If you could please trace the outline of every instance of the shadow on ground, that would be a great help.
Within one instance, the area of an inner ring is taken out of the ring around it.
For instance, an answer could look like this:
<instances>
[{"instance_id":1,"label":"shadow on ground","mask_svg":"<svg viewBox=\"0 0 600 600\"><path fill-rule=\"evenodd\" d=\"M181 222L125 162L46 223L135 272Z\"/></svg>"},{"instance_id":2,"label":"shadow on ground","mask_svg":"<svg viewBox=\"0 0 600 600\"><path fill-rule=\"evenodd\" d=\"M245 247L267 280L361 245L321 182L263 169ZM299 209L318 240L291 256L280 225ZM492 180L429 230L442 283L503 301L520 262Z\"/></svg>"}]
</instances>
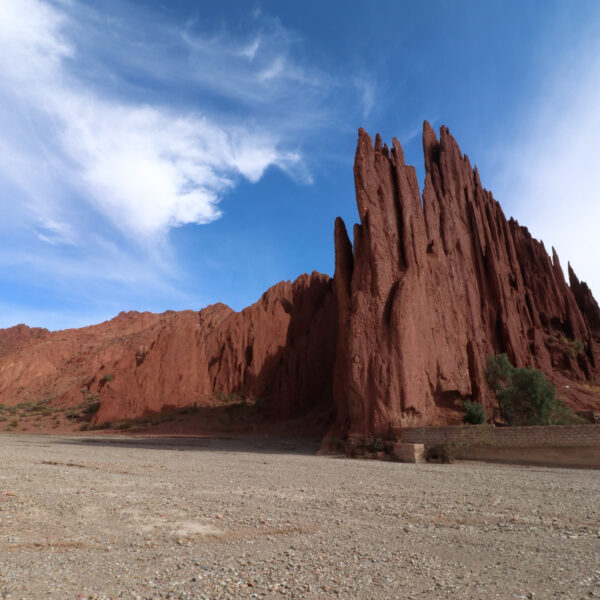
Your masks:
<instances>
[{"instance_id":1,"label":"shadow on ground","mask_svg":"<svg viewBox=\"0 0 600 600\"><path fill-rule=\"evenodd\" d=\"M78 436L44 435L30 435L8 434L12 437L19 437L22 444L27 445L38 445L47 447L55 444L72 445L91 447L105 447L183 451L195 451L269 454L275 453L305 455L314 455L320 447L320 438L290 438L259 436L227 436L205 437L158 437L111 435Z\"/></svg>"}]
</instances>

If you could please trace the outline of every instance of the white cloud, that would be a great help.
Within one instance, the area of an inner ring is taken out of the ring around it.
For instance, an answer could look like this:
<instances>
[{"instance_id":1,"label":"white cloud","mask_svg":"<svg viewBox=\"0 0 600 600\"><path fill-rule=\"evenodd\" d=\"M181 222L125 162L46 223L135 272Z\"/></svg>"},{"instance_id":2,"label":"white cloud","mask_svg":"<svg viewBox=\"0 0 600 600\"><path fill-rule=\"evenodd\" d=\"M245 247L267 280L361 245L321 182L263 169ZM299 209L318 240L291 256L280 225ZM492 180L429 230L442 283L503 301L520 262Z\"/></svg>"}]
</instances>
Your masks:
<instances>
[{"instance_id":1,"label":"white cloud","mask_svg":"<svg viewBox=\"0 0 600 600\"><path fill-rule=\"evenodd\" d=\"M108 316L128 307L158 310L201 306L217 299L201 277L213 277L214 268L199 276L197 266L211 257L195 256L193 275L185 270L190 261L184 250L173 249L186 235L168 237L172 227L211 222L221 216L221 200L244 179L255 184L269 168L276 167L301 184L312 183L310 165L322 168L317 157L303 153L325 129L339 128L344 114L360 111L360 100L339 92L355 78L342 81L321 70L325 64L306 58L307 46L276 19L255 10L246 26L232 35L225 26L210 32L197 22L186 26L163 18L165 13L133 2L117 6L109 17L99 4L60 0L0 0L0 283L0 326L7 325L20 314L31 315L31 322L59 326L85 323L87 314Z\"/></svg>"},{"instance_id":2,"label":"white cloud","mask_svg":"<svg viewBox=\"0 0 600 600\"><path fill-rule=\"evenodd\" d=\"M362 118L368 118L375 106L376 96L375 82L372 76L364 72L359 78L355 79L355 86L359 95L360 103L362 107Z\"/></svg>"},{"instance_id":3,"label":"white cloud","mask_svg":"<svg viewBox=\"0 0 600 600\"><path fill-rule=\"evenodd\" d=\"M61 34L60 30L65 18L51 7L36 0L3 0L0 9L0 67L2 75L16 83L31 85L41 84L49 78L53 77L55 69L58 68L63 58L71 54L72 50Z\"/></svg>"},{"instance_id":4,"label":"white cloud","mask_svg":"<svg viewBox=\"0 0 600 600\"><path fill-rule=\"evenodd\" d=\"M524 120L521 132L504 151L504 170L492 187L497 197L523 225L527 225L535 237L542 239L549 250L552 245L556 248L565 269L568 260L580 278L588 282L596 297L600 299L600 238L597 230L600 220L600 193L596 175L598 167L598 137L600 130L600 44L594 38L583 43L549 74L548 78L540 88L539 96L532 99L533 110Z\"/></svg>"},{"instance_id":5,"label":"white cloud","mask_svg":"<svg viewBox=\"0 0 600 600\"><path fill-rule=\"evenodd\" d=\"M66 40L69 22L65 15L41 0L3 0L0 11L0 97L8 108L0 118L0 132L12 132L12 138L4 138L2 154L21 157L18 164L7 160L0 166L4 177L20 184L43 229L36 234L41 239L54 244L63 241L73 243L73 235L58 235L56 224L62 220L55 214L66 203L57 194L78 196L123 232L142 240L166 233L169 228L189 223L205 224L219 217L218 202L240 176L256 183L271 164L292 171L302 161L299 153L280 150L280 140L256 127L250 129L242 123L217 123L202 115L183 113L160 106L151 106L104 95L86 85L73 74L68 62L77 59L77 51ZM53 167L41 169L40 180L33 182L27 168L37 164ZM28 136L27 123L36 122L35 142L24 143L22 138ZM258 39L245 49L245 57L253 59L261 45Z\"/></svg>"},{"instance_id":6,"label":"white cloud","mask_svg":"<svg viewBox=\"0 0 600 600\"><path fill-rule=\"evenodd\" d=\"M51 219L46 219L41 222L39 226L35 230L36 234L40 240L54 245L61 244L75 245L77 242L77 237L71 226L67 223L55 221Z\"/></svg>"},{"instance_id":7,"label":"white cloud","mask_svg":"<svg viewBox=\"0 0 600 600\"><path fill-rule=\"evenodd\" d=\"M240 55L245 57L251 61L253 60L259 48L261 43L260 38L256 38L256 39L246 46L239 51Z\"/></svg>"}]
</instances>

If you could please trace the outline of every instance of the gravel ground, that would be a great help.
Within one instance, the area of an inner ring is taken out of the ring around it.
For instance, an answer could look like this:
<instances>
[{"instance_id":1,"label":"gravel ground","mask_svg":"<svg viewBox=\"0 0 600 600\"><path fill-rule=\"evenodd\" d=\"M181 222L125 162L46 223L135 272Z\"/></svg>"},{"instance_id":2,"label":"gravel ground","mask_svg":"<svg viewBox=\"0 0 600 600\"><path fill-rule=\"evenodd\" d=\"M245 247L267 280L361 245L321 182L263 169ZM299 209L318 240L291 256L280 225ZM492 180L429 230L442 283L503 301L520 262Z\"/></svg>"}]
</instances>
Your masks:
<instances>
[{"instance_id":1,"label":"gravel ground","mask_svg":"<svg viewBox=\"0 0 600 600\"><path fill-rule=\"evenodd\" d=\"M416 465L317 457L310 442L258 439L175 439L35 436L0 434L0 598L153 598L415 598L600 598L600 477L598 471L524 467L463 462L452 465Z\"/></svg>"}]
</instances>

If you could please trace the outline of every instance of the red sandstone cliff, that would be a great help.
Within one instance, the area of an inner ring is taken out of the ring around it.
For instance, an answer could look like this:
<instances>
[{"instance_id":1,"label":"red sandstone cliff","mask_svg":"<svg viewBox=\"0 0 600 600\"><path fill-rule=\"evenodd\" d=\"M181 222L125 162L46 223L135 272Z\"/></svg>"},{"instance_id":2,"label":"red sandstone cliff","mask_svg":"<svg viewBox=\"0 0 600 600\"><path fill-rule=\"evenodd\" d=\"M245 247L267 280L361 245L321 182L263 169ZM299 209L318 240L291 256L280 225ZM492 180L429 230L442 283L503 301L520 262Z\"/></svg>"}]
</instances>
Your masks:
<instances>
[{"instance_id":1,"label":"red sandstone cliff","mask_svg":"<svg viewBox=\"0 0 600 600\"><path fill-rule=\"evenodd\" d=\"M482 369L488 354L506 352L515 365L532 365L543 370L558 386L558 394L575 407L598 406L600 400L572 383L591 379L598 371L599 359L593 336L598 311L590 292L571 277L575 295L566 283L555 252L551 261L543 245L513 220L508 221L490 192L482 187L477 169L473 169L446 127L442 127L440 141L427 122L423 134L426 176L422 198L414 168L405 164L403 151L396 138L390 151L377 135L375 144L361 128L355 160L355 185L360 224L354 226L354 249L350 243L344 223L338 218L335 227L336 270L334 279L338 302L338 334L334 384L337 419L331 435L342 437L349 433L386 434L391 427L441 424L470 397L482 403L491 412L492 402ZM584 348L577 352L576 339Z\"/></svg>"},{"instance_id":2,"label":"red sandstone cliff","mask_svg":"<svg viewBox=\"0 0 600 600\"><path fill-rule=\"evenodd\" d=\"M282 419L307 412L316 406L331 407L331 386L336 336L335 303L331 278L315 273L299 277L294 283L282 282L266 291L258 302L238 313L220 303L199 311L168 312L160 315L148 313L123 313L111 321L82 329L51 332L19 326L0 332L0 403L9 405L51 399L53 405L77 406L87 393L99 394L100 408L94 418L95 423L133 418L149 412L158 412L166 408L202 404L215 393L237 393L244 397L260 397L269 400L273 419Z\"/></svg>"},{"instance_id":3,"label":"red sandstone cliff","mask_svg":"<svg viewBox=\"0 0 600 600\"><path fill-rule=\"evenodd\" d=\"M569 264L569 287L553 249L551 259L544 247L514 220L508 220L446 128L442 128L440 140L426 122L423 134L426 180L421 196L414 168L405 164L401 146L395 139L391 150L360 130L354 170L360 224L354 227L354 248L341 218L335 222L335 279L315 273L272 286L256 303L238 313L219 303L197 312L123 313L111 321L82 329L55 332L19 326L0 331L0 404L13 405L49 400L53 407L75 406L92 396L101 402L93 423L121 420L168 408L207 403L217 393L269 399L271 419L277 420L335 408L337 415L330 436L344 438L350 433L385 435L393 427L440 424L459 418L464 399L476 399L491 413L493 402L482 370L488 354L506 352L514 364L537 366L558 385L558 395L575 408L600 408L599 388L589 384L600 376L600 309L586 284L579 281Z\"/></svg>"}]
</instances>

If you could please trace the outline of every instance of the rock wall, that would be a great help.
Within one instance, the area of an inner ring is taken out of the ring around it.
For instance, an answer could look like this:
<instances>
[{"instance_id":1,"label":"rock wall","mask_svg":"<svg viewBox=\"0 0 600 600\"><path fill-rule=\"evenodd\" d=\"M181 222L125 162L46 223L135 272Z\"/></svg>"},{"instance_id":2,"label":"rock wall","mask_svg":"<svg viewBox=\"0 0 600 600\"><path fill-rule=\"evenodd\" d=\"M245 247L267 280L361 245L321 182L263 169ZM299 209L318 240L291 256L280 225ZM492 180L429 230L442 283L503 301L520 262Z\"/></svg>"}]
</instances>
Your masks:
<instances>
[{"instance_id":1,"label":"rock wall","mask_svg":"<svg viewBox=\"0 0 600 600\"><path fill-rule=\"evenodd\" d=\"M445 126L439 139L426 122L423 134L426 176L421 196L414 168L405 164L402 148L395 138L391 149L360 130L354 172L360 224L355 225L352 245L342 219L335 220L335 278L315 273L273 286L254 304L238 313L220 303L196 312L124 313L102 325L56 332L19 326L0 332L0 403L11 405L50 399L55 406L74 406L96 393L101 401L93 422L115 421L175 407L207 403L220 393L268 399L273 420L282 420L318 409L337 414L329 437L344 439L350 434L383 435L397 427L447 424L460 421L464 399L476 399L492 414L493 400L483 372L487 355L506 352L514 364L539 367L557 384L559 396L576 409L600 408L599 373L600 310L590 291L569 266L569 287L553 249L551 259L544 246L513 220L508 220Z\"/></svg>"},{"instance_id":2,"label":"rock wall","mask_svg":"<svg viewBox=\"0 0 600 600\"><path fill-rule=\"evenodd\" d=\"M222 304L213 305L197 313L177 313L167 326L162 327L150 344L142 352L125 354L110 368L129 375L116 377L102 394L102 405L96 418L98 422L136 416L146 411L160 411L166 407L202 404L204 398L220 392L227 394L236 393L244 397L264 398L270 402L272 418L280 420L308 411L315 406L331 407L332 372L335 353L335 299L332 292L332 282L328 276L313 273L299 277L294 283L282 282L269 289L258 302L238 313Z\"/></svg>"},{"instance_id":3,"label":"rock wall","mask_svg":"<svg viewBox=\"0 0 600 600\"><path fill-rule=\"evenodd\" d=\"M354 248L341 218L335 224L336 267L334 280L338 301L338 334L334 384L337 419L330 436L344 438L348 433L385 435L390 428L442 424L458 414L466 398L478 400L491 414L492 400L483 371L487 355L506 352L514 364L539 367L557 383L560 395L579 408L599 403L599 398L571 384L575 381L588 381L598 370L598 356L591 328L596 314L589 292L580 287L576 297L566 283L555 252L551 260L542 244L532 238L527 229L507 220L491 193L483 188L478 174L446 128L442 126L440 140L426 121L423 133L426 177L422 197L414 168L405 164L403 150L395 138L391 150L377 136L374 144L366 132L360 129L354 169L357 205L361 223L354 226Z\"/></svg>"},{"instance_id":4,"label":"rock wall","mask_svg":"<svg viewBox=\"0 0 600 600\"><path fill-rule=\"evenodd\" d=\"M19 326L0 332L0 403L11 405L51 398L53 404L74 406L88 393L99 394L101 404L93 423L127 419L168 408L204 404L219 392L267 399L271 405L272 419L285 419L319 406L326 410L332 407L331 392L336 333L336 307L331 278L314 272L300 277L294 283L282 282L269 289L258 302L238 313L223 304L212 305L200 311L167 312L160 315L149 313L123 313L107 323L81 329L52 332Z\"/></svg>"}]
</instances>

